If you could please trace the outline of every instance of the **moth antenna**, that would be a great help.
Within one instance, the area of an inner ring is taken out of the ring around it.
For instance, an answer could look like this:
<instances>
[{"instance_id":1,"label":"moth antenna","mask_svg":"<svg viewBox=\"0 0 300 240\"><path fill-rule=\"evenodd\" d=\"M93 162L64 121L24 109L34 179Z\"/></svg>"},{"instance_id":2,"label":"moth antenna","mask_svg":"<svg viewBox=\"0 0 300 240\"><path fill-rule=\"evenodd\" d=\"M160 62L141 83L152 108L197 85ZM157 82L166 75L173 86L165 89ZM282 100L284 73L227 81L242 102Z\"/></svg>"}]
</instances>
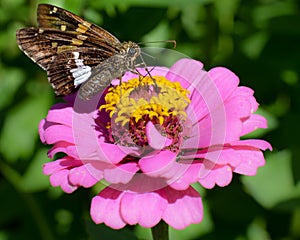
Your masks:
<instances>
[{"instance_id":1,"label":"moth antenna","mask_svg":"<svg viewBox=\"0 0 300 240\"><path fill-rule=\"evenodd\" d=\"M156 41L142 42L136 43L139 45L151 43L173 43L173 48L176 48L176 40L164 40L160 41Z\"/></svg>"}]
</instances>

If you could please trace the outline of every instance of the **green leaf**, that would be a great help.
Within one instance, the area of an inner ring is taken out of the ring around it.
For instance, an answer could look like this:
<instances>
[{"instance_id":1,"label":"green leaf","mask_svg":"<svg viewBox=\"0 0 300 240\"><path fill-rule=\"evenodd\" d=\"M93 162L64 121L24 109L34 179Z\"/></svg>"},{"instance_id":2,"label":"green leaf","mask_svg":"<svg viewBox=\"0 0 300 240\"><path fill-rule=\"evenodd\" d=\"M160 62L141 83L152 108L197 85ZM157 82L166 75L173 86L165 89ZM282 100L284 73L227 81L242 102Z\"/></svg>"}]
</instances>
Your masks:
<instances>
[{"instance_id":1,"label":"green leaf","mask_svg":"<svg viewBox=\"0 0 300 240\"><path fill-rule=\"evenodd\" d=\"M262 50L266 43L268 39L268 34L267 36L266 32L259 32L250 36L246 39L244 41L241 45L243 51L245 55L249 57L249 58L256 59L260 56Z\"/></svg>"},{"instance_id":2,"label":"green leaf","mask_svg":"<svg viewBox=\"0 0 300 240\"><path fill-rule=\"evenodd\" d=\"M9 111L5 120L3 130L1 134L0 145L1 152L5 156L8 161L14 162L21 158L28 158L33 152L37 138L38 134L38 125L41 119L45 117L48 108L50 104L50 94L41 94L36 97L31 97L19 103L19 104Z\"/></svg>"},{"instance_id":3,"label":"green leaf","mask_svg":"<svg viewBox=\"0 0 300 240\"><path fill-rule=\"evenodd\" d=\"M126 0L128 1L120 0L103 0L101 1L91 1L90 5L97 6L109 6L113 5L118 6L122 6L126 5L128 6L132 5L158 7L158 6L162 7L173 6L183 7L189 4L196 4L194 3L203 4L210 3L213 1L211 0L188 0L184 1L180 0L175 0L171 1L167 0L142 0L144 1L138 0Z\"/></svg>"},{"instance_id":4,"label":"green leaf","mask_svg":"<svg viewBox=\"0 0 300 240\"><path fill-rule=\"evenodd\" d=\"M248 227L247 232L247 236L249 240L266 239L270 239L270 237L267 232L266 228L266 224L263 219L257 218L259 219L255 219Z\"/></svg>"},{"instance_id":5,"label":"green leaf","mask_svg":"<svg viewBox=\"0 0 300 240\"><path fill-rule=\"evenodd\" d=\"M40 149L36 154L26 171L22 178L21 185L21 189L25 192L34 192L46 189L49 185L49 177L43 174L42 171L42 167L44 163L48 161L47 154L47 149Z\"/></svg>"},{"instance_id":6,"label":"green leaf","mask_svg":"<svg viewBox=\"0 0 300 240\"><path fill-rule=\"evenodd\" d=\"M23 72L19 69L15 68L5 68L0 64L0 77L1 81L0 96L0 109L6 106L10 103L11 103L14 98L14 94L15 94L17 90L24 81L25 80L25 76ZM1 43L1 38L0 41Z\"/></svg>"},{"instance_id":7,"label":"green leaf","mask_svg":"<svg viewBox=\"0 0 300 240\"><path fill-rule=\"evenodd\" d=\"M267 164L263 167L258 170L258 174L255 176L243 176L242 181L246 187L248 192L263 206L267 208L271 208L274 207L281 202L300 196L300 185L296 186L294 185L291 164L291 155L290 151L286 150L270 155L267 159Z\"/></svg>"}]
</instances>

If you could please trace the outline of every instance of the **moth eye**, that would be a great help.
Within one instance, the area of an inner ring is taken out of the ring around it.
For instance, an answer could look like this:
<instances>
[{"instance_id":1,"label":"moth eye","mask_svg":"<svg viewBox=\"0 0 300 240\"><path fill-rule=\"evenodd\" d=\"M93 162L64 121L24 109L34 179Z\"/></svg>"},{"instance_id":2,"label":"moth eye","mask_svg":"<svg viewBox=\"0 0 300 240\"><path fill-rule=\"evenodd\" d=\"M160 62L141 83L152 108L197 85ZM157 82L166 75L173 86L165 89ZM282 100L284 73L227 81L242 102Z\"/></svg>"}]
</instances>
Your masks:
<instances>
[{"instance_id":1,"label":"moth eye","mask_svg":"<svg viewBox=\"0 0 300 240\"><path fill-rule=\"evenodd\" d=\"M135 48L129 48L128 53L130 55L135 55L137 51L136 50Z\"/></svg>"}]
</instances>

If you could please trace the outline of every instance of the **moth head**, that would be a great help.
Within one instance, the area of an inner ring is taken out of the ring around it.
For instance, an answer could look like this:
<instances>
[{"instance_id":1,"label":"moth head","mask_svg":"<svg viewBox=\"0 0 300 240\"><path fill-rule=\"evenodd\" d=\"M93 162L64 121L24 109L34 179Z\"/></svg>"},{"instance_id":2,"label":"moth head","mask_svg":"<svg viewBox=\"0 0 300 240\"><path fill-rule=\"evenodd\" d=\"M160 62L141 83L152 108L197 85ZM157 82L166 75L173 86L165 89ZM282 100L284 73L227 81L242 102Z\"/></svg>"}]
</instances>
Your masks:
<instances>
[{"instance_id":1,"label":"moth head","mask_svg":"<svg viewBox=\"0 0 300 240\"><path fill-rule=\"evenodd\" d=\"M139 45L136 43L129 41L130 42L125 42L123 46L127 56L132 59L136 59L140 54L141 53L140 50L141 52Z\"/></svg>"}]
</instances>

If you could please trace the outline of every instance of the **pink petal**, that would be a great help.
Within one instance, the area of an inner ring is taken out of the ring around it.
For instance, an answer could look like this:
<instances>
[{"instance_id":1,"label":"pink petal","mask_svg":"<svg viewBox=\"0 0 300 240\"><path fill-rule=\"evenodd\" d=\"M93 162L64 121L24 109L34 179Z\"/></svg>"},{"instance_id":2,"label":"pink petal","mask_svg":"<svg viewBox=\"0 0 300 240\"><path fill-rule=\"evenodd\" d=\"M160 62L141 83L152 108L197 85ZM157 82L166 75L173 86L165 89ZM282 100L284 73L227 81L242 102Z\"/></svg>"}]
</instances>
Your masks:
<instances>
[{"instance_id":1,"label":"pink petal","mask_svg":"<svg viewBox=\"0 0 300 240\"><path fill-rule=\"evenodd\" d=\"M73 108L71 107L63 107L65 108L57 109L53 109L49 111L47 116L46 119L49 123L50 122L56 123L64 125L71 127L72 127Z\"/></svg>"},{"instance_id":2,"label":"pink petal","mask_svg":"<svg viewBox=\"0 0 300 240\"><path fill-rule=\"evenodd\" d=\"M116 145L113 144L101 143L99 147L98 155L98 159L102 159L100 160L102 161L113 164L118 164L121 160L128 155L134 155L135 152L129 148Z\"/></svg>"},{"instance_id":3,"label":"pink petal","mask_svg":"<svg viewBox=\"0 0 300 240\"><path fill-rule=\"evenodd\" d=\"M76 186L74 186L69 183L68 180L66 180L60 185L62 186L60 186L62 190L66 193L70 194L77 190L79 188Z\"/></svg>"},{"instance_id":4,"label":"pink petal","mask_svg":"<svg viewBox=\"0 0 300 240\"><path fill-rule=\"evenodd\" d=\"M45 135L44 137L45 133L44 126L45 126L46 120L44 119L42 119L39 124L38 129L39 134L41 142L45 144L46 142Z\"/></svg>"},{"instance_id":5,"label":"pink petal","mask_svg":"<svg viewBox=\"0 0 300 240\"><path fill-rule=\"evenodd\" d=\"M175 80L182 82L183 81L187 81L188 83L183 85L189 86L186 88L190 91L190 95L191 103L187 109L188 116L191 116L191 113L201 119L219 107L223 105L223 101L220 96L218 87L208 73L202 69L202 63L195 61L185 61L189 64L187 68L190 72L180 72L180 74L174 76Z\"/></svg>"},{"instance_id":6,"label":"pink petal","mask_svg":"<svg viewBox=\"0 0 300 240\"><path fill-rule=\"evenodd\" d=\"M203 118L199 120L197 127L194 127L192 137L200 140L198 148L203 148L208 147L213 145L222 144L229 138L235 137L234 140L238 140L236 132L240 133L241 125L234 125L240 121L233 117L234 122L227 121L225 109L221 106L215 109ZM232 124L234 128L232 129L229 128L230 124Z\"/></svg>"},{"instance_id":7,"label":"pink petal","mask_svg":"<svg viewBox=\"0 0 300 240\"><path fill-rule=\"evenodd\" d=\"M176 229L183 229L191 224L195 224L201 222L203 215L203 210L202 201L200 196L198 192L191 187L186 190L182 191L177 191L170 188L166 188L161 190L168 199L168 204L166 209L163 215L163 220L172 227Z\"/></svg>"},{"instance_id":8,"label":"pink petal","mask_svg":"<svg viewBox=\"0 0 300 240\"><path fill-rule=\"evenodd\" d=\"M211 115L207 115L203 118L202 118L198 125L193 128L193 140L195 140L199 139L200 142L199 143L198 147L200 148L204 148L214 144L216 144L212 142L213 129ZM184 146L186 145L184 142ZM199 131L196 131L197 130ZM221 141L222 143L222 140Z\"/></svg>"},{"instance_id":9,"label":"pink petal","mask_svg":"<svg viewBox=\"0 0 300 240\"><path fill-rule=\"evenodd\" d=\"M247 97L251 104L251 111L252 113L256 111L258 107L258 104L255 98L253 97L254 91L250 88L243 86L239 86L236 90L234 94L236 96L240 96Z\"/></svg>"},{"instance_id":10,"label":"pink petal","mask_svg":"<svg viewBox=\"0 0 300 240\"><path fill-rule=\"evenodd\" d=\"M243 129L241 134L242 136L249 133L254 131L259 128L267 128L267 121L263 116L256 114L251 114L249 118L246 119L243 123Z\"/></svg>"},{"instance_id":11,"label":"pink petal","mask_svg":"<svg viewBox=\"0 0 300 240\"><path fill-rule=\"evenodd\" d=\"M227 115L226 118L226 131L225 129L226 134L224 139L223 142L224 143L235 141L238 141L242 135L242 130L243 128L242 121L238 118L232 115Z\"/></svg>"},{"instance_id":12,"label":"pink petal","mask_svg":"<svg viewBox=\"0 0 300 240\"><path fill-rule=\"evenodd\" d=\"M88 188L93 186L101 179L97 179L92 175L90 174L86 166L84 164L83 166L77 167L70 170L69 175L69 180L72 185L77 186L82 186L86 188Z\"/></svg>"},{"instance_id":13,"label":"pink petal","mask_svg":"<svg viewBox=\"0 0 300 240\"><path fill-rule=\"evenodd\" d=\"M78 188L75 186L70 184L70 183L68 180L68 176L69 170L65 169L54 173L50 176L50 182L53 187L55 187L60 186L63 191L67 193L71 193L75 191Z\"/></svg>"},{"instance_id":14,"label":"pink petal","mask_svg":"<svg viewBox=\"0 0 300 240\"><path fill-rule=\"evenodd\" d=\"M240 141L230 143L230 145L235 147L235 149L245 149L245 147L255 148L260 149L266 151L264 150L268 150L266 149L272 150L272 146L266 141L257 139L250 139L246 140L238 140Z\"/></svg>"},{"instance_id":15,"label":"pink petal","mask_svg":"<svg viewBox=\"0 0 300 240\"><path fill-rule=\"evenodd\" d=\"M239 96L240 97L233 97L229 99L226 103L226 112L227 116L230 115L239 118L243 118L248 117L251 113L251 104L248 98Z\"/></svg>"},{"instance_id":16,"label":"pink petal","mask_svg":"<svg viewBox=\"0 0 300 240\"><path fill-rule=\"evenodd\" d=\"M144 174L135 174L130 182L126 184L114 184L110 185L111 187L120 191L126 191L124 192L132 191L130 192L140 193L153 192L159 189L163 188L167 185L166 181L161 178L153 178L148 176Z\"/></svg>"},{"instance_id":17,"label":"pink petal","mask_svg":"<svg viewBox=\"0 0 300 240\"><path fill-rule=\"evenodd\" d=\"M99 161L113 165L118 163L123 160L126 155L135 153L129 148L116 145L110 143L106 143L102 142L95 136L95 132L87 130L86 132L77 132L75 136L77 153L80 159L85 160L91 161L89 160L95 160Z\"/></svg>"},{"instance_id":18,"label":"pink petal","mask_svg":"<svg viewBox=\"0 0 300 240\"><path fill-rule=\"evenodd\" d=\"M66 126L60 125L53 125L45 129L44 133L44 137L48 145L49 144L54 144L60 141L68 142L70 143L74 143L73 132L72 128Z\"/></svg>"},{"instance_id":19,"label":"pink petal","mask_svg":"<svg viewBox=\"0 0 300 240\"><path fill-rule=\"evenodd\" d=\"M186 173L192 163L192 161L191 160L186 160L184 163L183 161L179 162L175 161L169 169L165 168L163 172L162 170L160 176L166 179L168 184L170 184L177 181L183 177Z\"/></svg>"},{"instance_id":20,"label":"pink petal","mask_svg":"<svg viewBox=\"0 0 300 240\"><path fill-rule=\"evenodd\" d=\"M185 189L189 188L190 184L197 182L199 173L202 164L203 163L194 161L186 170L181 176L174 180L172 179L167 181L168 185L172 188L178 190L187 190ZM185 161L186 160L182 160L183 164Z\"/></svg>"},{"instance_id":21,"label":"pink petal","mask_svg":"<svg viewBox=\"0 0 300 240\"><path fill-rule=\"evenodd\" d=\"M53 158L55 155L56 154L62 152L60 153L64 153L74 158L78 158L77 149L75 145L65 142L57 142L48 152L48 156L49 158Z\"/></svg>"},{"instance_id":22,"label":"pink petal","mask_svg":"<svg viewBox=\"0 0 300 240\"><path fill-rule=\"evenodd\" d=\"M254 92L254 90L248 87L244 86L240 86L235 90L235 94L233 95L240 96L249 97L253 96Z\"/></svg>"},{"instance_id":23,"label":"pink petal","mask_svg":"<svg viewBox=\"0 0 300 240\"><path fill-rule=\"evenodd\" d=\"M220 151L217 157L217 161L216 159L210 159L210 155L209 154L205 156L206 159L211 161L218 165L224 165L237 166L241 161L241 156L237 151L232 148L225 148Z\"/></svg>"},{"instance_id":24,"label":"pink petal","mask_svg":"<svg viewBox=\"0 0 300 240\"><path fill-rule=\"evenodd\" d=\"M175 162L177 154L170 151L165 150L160 152L156 155L148 157L144 157L139 160L139 165L141 170L149 176L155 177L159 177L165 174L169 173L169 171L173 166Z\"/></svg>"},{"instance_id":25,"label":"pink petal","mask_svg":"<svg viewBox=\"0 0 300 240\"><path fill-rule=\"evenodd\" d=\"M238 77L232 72L230 70L223 67L217 67L210 70L208 71L209 75L214 81L216 85L222 100L225 101L228 97L232 95L237 88L239 81Z\"/></svg>"},{"instance_id":26,"label":"pink petal","mask_svg":"<svg viewBox=\"0 0 300 240\"><path fill-rule=\"evenodd\" d=\"M63 170L55 172L50 176L50 181L52 186L56 187L61 185L63 181L65 181L68 175L69 171L70 170L64 169Z\"/></svg>"},{"instance_id":27,"label":"pink petal","mask_svg":"<svg viewBox=\"0 0 300 240\"><path fill-rule=\"evenodd\" d=\"M239 150L239 154L241 155L242 159L241 163L238 166L234 168L234 172L245 175L252 176L256 174L257 173L257 169L265 164L265 160L263 154L260 150Z\"/></svg>"},{"instance_id":28,"label":"pink petal","mask_svg":"<svg viewBox=\"0 0 300 240\"><path fill-rule=\"evenodd\" d=\"M139 170L139 166L138 168L137 163L132 162L130 163L122 164L119 166L114 167L110 168L106 168L104 171L104 179L109 182L113 184L121 183L125 184L129 182L137 171Z\"/></svg>"},{"instance_id":29,"label":"pink petal","mask_svg":"<svg viewBox=\"0 0 300 240\"><path fill-rule=\"evenodd\" d=\"M110 227L114 229L119 229L123 228L126 224L122 218L120 212L120 207L121 199L124 193L108 187L104 188L99 194L92 199L90 211L91 216L94 222L97 224L103 223Z\"/></svg>"},{"instance_id":30,"label":"pink petal","mask_svg":"<svg viewBox=\"0 0 300 240\"><path fill-rule=\"evenodd\" d=\"M161 196L156 192L136 193L130 192L126 192L123 197L121 201L121 213L123 218L125 222L131 225L139 224L143 227L150 228L154 226L161 220L163 213L167 206L167 200Z\"/></svg>"},{"instance_id":31,"label":"pink petal","mask_svg":"<svg viewBox=\"0 0 300 240\"><path fill-rule=\"evenodd\" d=\"M202 177L199 179L199 183L204 187L209 189L213 188L216 184L219 186L223 187L227 185L231 182L232 176L232 169L228 166L227 165L221 166L217 165L219 166L215 166L206 176Z\"/></svg>"},{"instance_id":32,"label":"pink petal","mask_svg":"<svg viewBox=\"0 0 300 240\"><path fill-rule=\"evenodd\" d=\"M193 82L193 81L199 77L199 73L202 71L203 65L201 62L193 60L194 59L181 59L175 63L170 69L166 76L167 79L174 82L180 82L182 86L183 87L187 89Z\"/></svg>"},{"instance_id":33,"label":"pink petal","mask_svg":"<svg viewBox=\"0 0 300 240\"><path fill-rule=\"evenodd\" d=\"M43 173L46 175L50 175L61 170L75 167L83 165L82 164L82 162L78 160L76 160L70 157L67 156L63 158L58 160L43 164Z\"/></svg>"},{"instance_id":34,"label":"pink petal","mask_svg":"<svg viewBox=\"0 0 300 240\"><path fill-rule=\"evenodd\" d=\"M148 141L149 145L154 149L160 150L168 146L172 143L172 140L166 137L162 136L160 132L155 128L154 124L150 121L149 121L146 126L146 134Z\"/></svg>"}]
</instances>

